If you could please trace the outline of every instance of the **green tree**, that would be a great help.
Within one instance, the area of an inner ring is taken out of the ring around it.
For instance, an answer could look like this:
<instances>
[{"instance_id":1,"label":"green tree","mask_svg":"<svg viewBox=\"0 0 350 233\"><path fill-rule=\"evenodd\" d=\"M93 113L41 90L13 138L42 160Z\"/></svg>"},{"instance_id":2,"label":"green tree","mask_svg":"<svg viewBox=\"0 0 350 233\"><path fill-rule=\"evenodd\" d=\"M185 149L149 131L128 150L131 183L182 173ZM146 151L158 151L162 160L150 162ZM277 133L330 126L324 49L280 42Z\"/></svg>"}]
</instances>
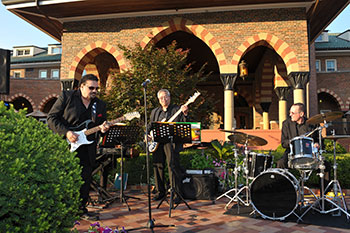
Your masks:
<instances>
[{"instance_id":1,"label":"green tree","mask_svg":"<svg viewBox=\"0 0 350 233\"><path fill-rule=\"evenodd\" d=\"M191 64L187 64L188 50L184 50L177 48L175 41L166 48L157 48L151 45L143 49L138 45L131 49L124 46L119 46L124 53L125 58L130 62L131 69L124 72L116 72L112 74L113 80L112 88L102 94L102 98L107 102L109 117L115 118L122 114L136 110L144 114L144 90L141 84L147 79L151 79L151 83L147 86L147 100L148 117L151 110L159 105L157 97L157 91L162 88L168 89L171 93L172 103L180 105L184 104L189 97L193 95L199 82L205 81L209 74L204 74L204 65L198 72L194 72L191 67ZM209 94L201 90L201 94L197 99L190 107L190 116L193 121L198 121L202 122L202 127L207 127L210 122L210 115L214 110L215 101Z\"/></svg>"}]
</instances>

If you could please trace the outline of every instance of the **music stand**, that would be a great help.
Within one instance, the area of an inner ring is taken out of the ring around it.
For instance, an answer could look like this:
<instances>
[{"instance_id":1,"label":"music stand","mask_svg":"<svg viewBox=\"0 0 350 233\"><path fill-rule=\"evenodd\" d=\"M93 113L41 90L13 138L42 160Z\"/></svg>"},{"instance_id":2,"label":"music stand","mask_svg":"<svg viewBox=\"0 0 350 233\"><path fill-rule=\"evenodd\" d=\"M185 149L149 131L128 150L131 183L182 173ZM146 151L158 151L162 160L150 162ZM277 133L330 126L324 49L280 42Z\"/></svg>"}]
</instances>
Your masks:
<instances>
[{"instance_id":1,"label":"music stand","mask_svg":"<svg viewBox=\"0 0 350 233\"><path fill-rule=\"evenodd\" d=\"M152 122L151 126L151 130L154 130L154 141L160 143L192 143L191 130L191 123L181 122L171 123L173 122ZM171 210L177 208L173 204L174 193L184 202L189 209L191 208L179 192L173 187L175 182L174 163L173 158L174 150L173 146L170 146L172 155L171 158L172 161L169 162L171 171L172 171L172 175L170 185L170 192L169 213L169 217L171 217ZM167 197L167 193L158 205L157 210L163 202Z\"/></svg>"},{"instance_id":2,"label":"music stand","mask_svg":"<svg viewBox=\"0 0 350 233\"><path fill-rule=\"evenodd\" d=\"M128 144L130 145L131 144L135 143L139 135L140 129L140 127L136 126L112 126L107 132L103 140L104 147L115 147L116 145L120 145L121 154L120 171L121 176L120 193L120 202L122 203L124 202L127 206L129 211L131 210L127 202L126 198L131 198L140 200L140 198L133 197L125 195L124 196L124 191L123 158L123 154L124 146Z\"/></svg>"}]
</instances>

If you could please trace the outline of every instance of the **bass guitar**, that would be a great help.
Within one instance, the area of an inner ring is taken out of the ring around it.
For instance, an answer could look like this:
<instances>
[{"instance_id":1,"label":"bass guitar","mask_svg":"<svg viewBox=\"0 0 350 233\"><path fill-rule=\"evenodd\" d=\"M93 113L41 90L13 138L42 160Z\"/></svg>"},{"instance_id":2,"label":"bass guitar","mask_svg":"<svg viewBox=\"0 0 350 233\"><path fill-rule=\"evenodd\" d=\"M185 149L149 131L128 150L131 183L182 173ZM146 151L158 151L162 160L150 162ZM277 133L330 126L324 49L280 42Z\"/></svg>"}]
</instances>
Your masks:
<instances>
[{"instance_id":1,"label":"bass guitar","mask_svg":"<svg viewBox=\"0 0 350 233\"><path fill-rule=\"evenodd\" d=\"M71 130L75 133L79 135L78 139L75 143L70 142L67 138L67 140L70 145L70 151L73 152L77 149L82 145L89 144L93 143L93 141L89 141L87 140L87 136L97 132L101 130L100 125L92 128L88 129L88 125L92 122L91 120L87 120L78 126L70 129ZM106 122L111 126L112 126L120 122L125 120L129 120L129 121L135 118L140 118L140 113L138 112L132 112L124 115L114 120Z\"/></svg>"},{"instance_id":2,"label":"bass guitar","mask_svg":"<svg viewBox=\"0 0 350 233\"><path fill-rule=\"evenodd\" d=\"M154 138L153 136L154 132L153 130L150 132L151 140L152 141L148 142L148 148L149 152L153 152L158 148L159 144L158 142L154 142ZM197 91L198 92L195 92L193 96L191 96L188 100L184 105L184 106L188 106L189 104L194 102L201 93ZM167 121L169 122L173 122L176 117L181 113L181 108ZM165 118L161 120L161 122L165 122L166 120L166 118Z\"/></svg>"}]
</instances>

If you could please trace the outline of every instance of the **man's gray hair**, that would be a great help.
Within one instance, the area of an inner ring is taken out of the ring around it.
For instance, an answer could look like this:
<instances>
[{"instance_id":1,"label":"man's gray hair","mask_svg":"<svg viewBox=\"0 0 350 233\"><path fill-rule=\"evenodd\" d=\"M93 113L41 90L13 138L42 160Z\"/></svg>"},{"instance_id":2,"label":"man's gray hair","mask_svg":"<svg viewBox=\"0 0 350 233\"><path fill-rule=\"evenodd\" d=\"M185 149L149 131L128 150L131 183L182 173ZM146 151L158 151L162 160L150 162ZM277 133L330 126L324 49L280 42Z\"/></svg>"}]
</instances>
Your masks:
<instances>
[{"instance_id":1,"label":"man's gray hair","mask_svg":"<svg viewBox=\"0 0 350 233\"><path fill-rule=\"evenodd\" d=\"M170 92L166 89L160 89L157 94L158 99L160 94L160 93L164 92L164 93L168 94L166 95L170 97Z\"/></svg>"}]
</instances>

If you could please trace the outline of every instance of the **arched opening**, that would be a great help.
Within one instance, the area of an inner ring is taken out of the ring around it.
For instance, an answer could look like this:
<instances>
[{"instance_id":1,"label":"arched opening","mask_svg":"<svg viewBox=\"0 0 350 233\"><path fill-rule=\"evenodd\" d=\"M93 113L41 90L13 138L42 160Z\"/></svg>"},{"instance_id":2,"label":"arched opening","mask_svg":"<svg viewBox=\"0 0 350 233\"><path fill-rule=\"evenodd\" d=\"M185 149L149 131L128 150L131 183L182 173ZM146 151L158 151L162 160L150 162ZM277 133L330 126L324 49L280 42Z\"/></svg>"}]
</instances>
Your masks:
<instances>
[{"instance_id":1,"label":"arched opening","mask_svg":"<svg viewBox=\"0 0 350 233\"><path fill-rule=\"evenodd\" d=\"M88 53L81 59L80 64L86 63L82 72L82 75L88 74L92 74L96 75L99 79L101 88L105 88L112 71L116 71L117 69L119 72L119 66L117 61L112 54L101 48L95 48ZM74 83L74 87L76 90L78 83L79 80L75 80Z\"/></svg>"},{"instance_id":2,"label":"arched opening","mask_svg":"<svg viewBox=\"0 0 350 233\"><path fill-rule=\"evenodd\" d=\"M189 53L187 59L187 64L192 64L192 72L198 72L203 65L206 64L204 71L205 74L210 74L209 78L205 82L199 83L197 87L192 87L197 89L200 91L207 91L207 93L215 93L215 98L217 102L215 106L216 108L216 112L222 117L224 114L223 90L223 86L220 80L220 75L219 66L216 58L211 49L200 39L194 35L187 32L181 31L177 31L168 35L157 42L155 46L159 48L163 48L168 46L174 41L176 41L178 47L185 50L189 49Z\"/></svg>"},{"instance_id":3,"label":"arched opening","mask_svg":"<svg viewBox=\"0 0 350 233\"><path fill-rule=\"evenodd\" d=\"M33 108L31 104L26 98L22 97L17 97L19 98L14 99L12 102L14 106L14 107L18 112L18 110L27 108L27 113L29 113L33 112Z\"/></svg>"},{"instance_id":4,"label":"arched opening","mask_svg":"<svg viewBox=\"0 0 350 233\"><path fill-rule=\"evenodd\" d=\"M340 111L341 109L339 104L337 100L333 96L328 93L324 92L322 92L318 94L318 111L319 113L323 112L334 111Z\"/></svg>"},{"instance_id":5,"label":"arched opening","mask_svg":"<svg viewBox=\"0 0 350 233\"><path fill-rule=\"evenodd\" d=\"M42 111L45 113L48 113L52 107L55 102L56 102L57 98L55 97L51 99L44 105L46 106L44 106Z\"/></svg>"},{"instance_id":6,"label":"arched opening","mask_svg":"<svg viewBox=\"0 0 350 233\"><path fill-rule=\"evenodd\" d=\"M254 44L250 47L247 50L242 56L240 61L244 60L248 67L248 76L244 78L237 78L234 89L240 93L246 93L252 98L252 105L246 109L235 110L235 116L240 114L240 111L244 111L244 114L250 114L244 118L248 119L248 123L245 126L250 129L261 129L263 122L263 112L268 112L268 117L270 122L277 122L279 119L278 99L274 90L275 86L275 71L281 76L286 78L287 74L287 70L283 60L269 44L265 41L259 41L259 44ZM239 104L235 99L235 105Z\"/></svg>"},{"instance_id":7,"label":"arched opening","mask_svg":"<svg viewBox=\"0 0 350 233\"><path fill-rule=\"evenodd\" d=\"M253 108L249 107L248 103L244 97L240 95L235 93L234 102L234 111L235 115L234 115L236 122L236 128L239 129L248 129L252 128L252 118L251 120L252 114L252 109Z\"/></svg>"},{"instance_id":8,"label":"arched opening","mask_svg":"<svg viewBox=\"0 0 350 233\"><path fill-rule=\"evenodd\" d=\"M336 98L328 93L324 92L320 92L318 95L318 112L320 113L324 113L337 111L341 111L341 108ZM341 118L330 121L326 130L326 134L329 135L333 133L333 131L337 134L348 134L349 130L347 126L347 124L342 123L342 118Z\"/></svg>"}]
</instances>

